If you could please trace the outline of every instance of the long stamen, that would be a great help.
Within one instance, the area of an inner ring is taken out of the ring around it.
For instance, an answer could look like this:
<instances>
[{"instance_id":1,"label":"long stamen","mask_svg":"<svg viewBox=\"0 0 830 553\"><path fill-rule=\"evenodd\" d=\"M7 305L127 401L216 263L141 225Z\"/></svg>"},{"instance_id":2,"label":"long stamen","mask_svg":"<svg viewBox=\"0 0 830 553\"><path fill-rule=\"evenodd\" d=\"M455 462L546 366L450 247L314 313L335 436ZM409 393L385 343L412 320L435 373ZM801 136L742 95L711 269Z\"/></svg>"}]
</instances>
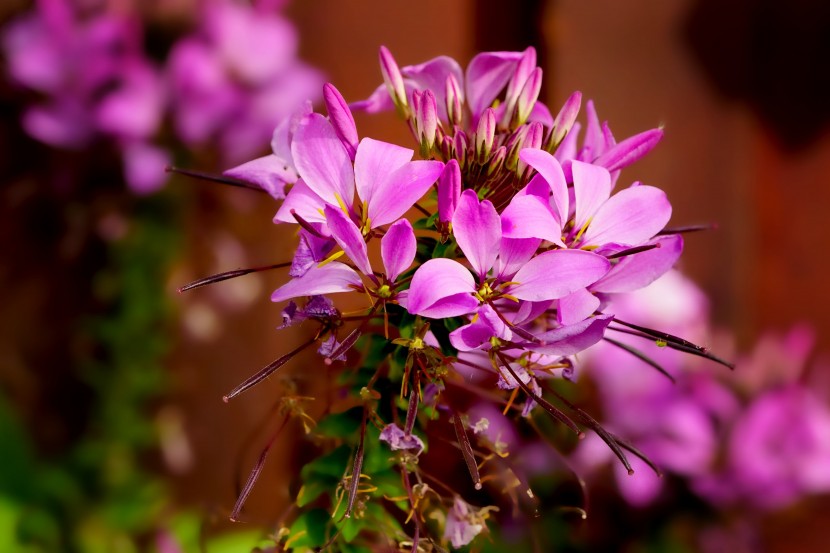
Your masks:
<instances>
[{"instance_id":1,"label":"long stamen","mask_svg":"<svg viewBox=\"0 0 830 553\"><path fill-rule=\"evenodd\" d=\"M712 223L708 224L692 225L677 227L667 227L657 233L657 235L668 235L675 234L690 233L708 230L716 230L719 225Z\"/></svg>"},{"instance_id":2,"label":"long stamen","mask_svg":"<svg viewBox=\"0 0 830 553\"><path fill-rule=\"evenodd\" d=\"M290 417L286 416L271 437L262 451L238 497L230 516L231 522L237 522L243 506L260 475L269 452Z\"/></svg>"},{"instance_id":3,"label":"long stamen","mask_svg":"<svg viewBox=\"0 0 830 553\"><path fill-rule=\"evenodd\" d=\"M256 185L234 178L221 175L216 175L204 172L193 170L180 168L173 166L165 167L165 172L179 174L193 178L250 190L268 194L267 191Z\"/></svg>"},{"instance_id":4,"label":"long stamen","mask_svg":"<svg viewBox=\"0 0 830 553\"><path fill-rule=\"evenodd\" d=\"M585 435L579 428L573 420L569 418L566 414L546 400L540 395L532 391L529 386L522 381L511 367L509 361L499 352L495 353L501 361L504 367L511 375L525 393L529 396L547 411L556 419L564 424L581 438ZM494 364L498 371L498 366Z\"/></svg>"},{"instance_id":5,"label":"long stamen","mask_svg":"<svg viewBox=\"0 0 830 553\"><path fill-rule=\"evenodd\" d=\"M662 367L662 366L639 350L629 345L607 337L602 338L609 343L625 351L649 365L674 383L676 383L676 379Z\"/></svg>"},{"instance_id":6,"label":"long stamen","mask_svg":"<svg viewBox=\"0 0 830 553\"><path fill-rule=\"evenodd\" d=\"M290 213L300 226L307 231L316 237L323 239L329 238L323 235L314 228L313 225L306 220L301 216L294 209L290 209Z\"/></svg>"},{"instance_id":7,"label":"long stamen","mask_svg":"<svg viewBox=\"0 0 830 553\"><path fill-rule=\"evenodd\" d=\"M293 350L277 359L243 382L222 398L225 403L264 380L277 370L298 353L311 345L319 338L315 336Z\"/></svg>"},{"instance_id":8,"label":"long stamen","mask_svg":"<svg viewBox=\"0 0 830 553\"><path fill-rule=\"evenodd\" d=\"M285 262L266 266L251 268L234 270L220 273L199 279L182 286L177 289L178 293L182 293L193 289L208 285L243 276L251 273L264 271L281 268L289 267L292 262Z\"/></svg>"},{"instance_id":9,"label":"long stamen","mask_svg":"<svg viewBox=\"0 0 830 553\"><path fill-rule=\"evenodd\" d=\"M607 259L614 259L623 257L662 247L658 242L657 244L653 244L640 246L635 247L620 251L607 257Z\"/></svg>"},{"instance_id":10,"label":"long stamen","mask_svg":"<svg viewBox=\"0 0 830 553\"><path fill-rule=\"evenodd\" d=\"M735 366L734 363L729 362L713 354L701 346L690 346L666 340L644 332L611 326L607 329L618 332L635 336L649 340L655 340L655 338L667 347L676 350L705 358L722 365L730 369L734 370Z\"/></svg>"},{"instance_id":11,"label":"long stamen","mask_svg":"<svg viewBox=\"0 0 830 553\"><path fill-rule=\"evenodd\" d=\"M573 404L560 394L548 387L546 388L552 393L570 409L574 412L581 421L598 435L610 448L622 463L630 476L635 473L623 450L623 448L613 435L608 432L600 423L583 410Z\"/></svg>"},{"instance_id":12,"label":"long stamen","mask_svg":"<svg viewBox=\"0 0 830 553\"><path fill-rule=\"evenodd\" d=\"M359 442L354 461L350 484L349 497L346 510L342 518L346 519L350 518L356 500L362 467L364 454L364 444L367 425L367 419L368 407L364 406Z\"/></svg>"},{"instance_id":13,"label":"long stamen","mask_svg":"<svg viewBox=\"0 0 830 553\"><path fill-rule=\"evenodd\" d=\"M455 432L469 472L474 483L474 488L479 491L482 487L481 480L471 445L460 416L457 412L453 410L452 415Z\"/></svg>"}]
</instances>

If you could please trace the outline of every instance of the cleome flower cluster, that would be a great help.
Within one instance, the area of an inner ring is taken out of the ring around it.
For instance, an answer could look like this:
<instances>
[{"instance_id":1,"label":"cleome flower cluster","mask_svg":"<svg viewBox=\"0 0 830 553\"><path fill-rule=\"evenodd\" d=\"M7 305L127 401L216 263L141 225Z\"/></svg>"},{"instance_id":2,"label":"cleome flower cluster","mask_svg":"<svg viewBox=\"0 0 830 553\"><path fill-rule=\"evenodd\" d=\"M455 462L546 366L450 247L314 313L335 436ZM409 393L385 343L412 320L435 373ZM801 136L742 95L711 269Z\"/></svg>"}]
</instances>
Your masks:
<instances>
[{"instance_id":1,"label":"cleome flower cluster","mask_svg":"<svg viewBox=\"0 0 830 553\"><path fill-rule=\"evenodd\" d=\"M661 129L651 129L618 142L587 101L584 130L578 121L582 94L573 93L555 116L539 99L543 76L532 47L522 52L489 52L476 55L465 69L445 55L418 65L400 67L383 46L379 55L383 82L368 99L349 104L332 84L324 85L325 116L307 105L274 130L271 154L228 170L224 177L259 187L281 202L273 222L297 226L298 242L291 261L271 266L288 268L288 279L272 293L271 300L284 305L283 327L305 321L317 325L313 338L256 373L225 396L229 401L274 373L299 351L316 344L327 365L343 366L343 391L354 399L355 436L335 436L350 460L331 495L324 543L309 538L314 517L301 518L281 535L288 549L372 539L372 529L406 550L465 546L483 531L495 506L475 507L469 499L488 482L534 497L520 468L511 464L509 448L487 432L489 421L470 417L470 407L486 398L522 424L540 407L579 437L585 427L596 432L631 472L626 453L641 454L620 438L611 434L552 385L555 380L573 378L579 353L615 332L717 360L705 349L676 336L614 317L614 297L645 287L671 269L682 252L684 228L666 228L673 208L663 190L638 182L618 187L621 171L651 151L664 135ZM450 425L473 486L448 486L419 466L419 456L428 454L432 429L444 422ZM407 124L416 143L414 149L358 135L352 110L370 113L394 109ZM400 496L371 484L383 470L367 471L370 455L386 460L395 452L386 469L400 471ZM185 289L243 274L255 269L219 274L188 285ZM343 294L362 307L347 314L336 308ZM298 506L319 504L321 491L314 497L301 493ZM303 471L304 491L315 485L308 465ZM340 449L321 452L321 464ZM398 524L395 511L405 513L405 525ZM633 346L625 346L626 353L642 356Z\"/></svg>"}]
</instances>

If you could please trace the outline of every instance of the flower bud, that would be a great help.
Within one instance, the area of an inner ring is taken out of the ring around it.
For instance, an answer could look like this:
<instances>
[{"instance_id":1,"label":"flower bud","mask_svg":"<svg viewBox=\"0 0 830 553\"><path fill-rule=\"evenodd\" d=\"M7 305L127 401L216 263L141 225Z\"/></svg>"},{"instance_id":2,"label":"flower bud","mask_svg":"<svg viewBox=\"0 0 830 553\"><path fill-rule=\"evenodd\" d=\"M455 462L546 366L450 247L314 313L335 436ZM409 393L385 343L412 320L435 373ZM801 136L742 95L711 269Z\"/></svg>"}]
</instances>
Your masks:
<instances>
[{"instance_id":1,"label":"flower bud","mask_svg":"<svg viewBox=\"0 0 830 553\"><path fill-rule=\"evenodd\" d=\"M487 176L491 176L500 170L504 166L507 156L508 152L506 146L502 146L496 149L488 163L487 168Z\"/></svg>"},{"instance_id":2,"label":"flower bud","mask_svg":"<svg viewBox=\"0 0 830 553\"><path fill-rule=\"evenodd\" d=\"M526 148L532 148L536 150L540 149L545 135L545 128L539 121L534 121L527 126L527 132L524 141L519 149L520 152ZM532 170L520 157L516 165L516 173L520 177L520 180L526 180Z\"/></svg>"},{"instance_id":3,"label":"flower bud","mask_svg":"<svg viewBox=\"0 0 830 553\"><path fill-rule=\"evenodd\" d=\"M445 84L445 94L447 115L450 126L455 125L461 125L463 120L463 108L464 98L463 93L457 80L454 75L450 73L447 78Z\"/></svg>"},{"instance_id":4,"label":"flower bud","mask_svg":"<svg viewBox=\"0 0 830 553\"><path fill-rule=\"evenodd\" d=\"M519 159L519 151L524 148L524 143L528 130L528 125L523 125L517 129L510 137L506 145L508 149L507 156L505 164L509 170L516 170Z\"/></svg>"},{"instance_id":5,"label":"flower bud","mask_svg":"<svg viewBox=\"0 0 830 553\"><path fill-rule=\"evenodd\" d=\"M495 110L492 108L487 108L483 113L479 120L475 137L475 152L477 162L483 164L489 157L493 147L496 129L496 123Z\"/></svg>"},{"instance_id":6,"label":"flower bud","mask_svg":"<svg viewBox=\"0 0 830 553\"><path fill-rule=\"evenodd\" d=\"M421 153L423 157L430 157L429 153L432 149L435 143L438 126L438 117L436 100L432 91L427 89L423 91L415 108L415 123L421 148Z\"/></svg>"},{"instance_id":7,"label":"flower bud","mask_svg":"<svg viewBox=\"0 0 830 553\"><path fill-rule=\"evenodd\" d=\"M518 151L527 148L540 149L542 144L545 130L541 123L536 121L531 123L527 126L527 133L521 146ZM522 176L525 172L529 173L527 164L519 158L516 171L519 176Z\"/></svg>"},{"instance_id":8,"label":"flower bud","mask_svg":"<svg viewBox=\"0 0 830 553\"><path fill-rule=\"evenodd\" d=\"M517 100L514 117L511 123L516 126L523 124L529 117L538 99L541 88L542 80L542 69L537 67L528 78Z\"/></svg>"},{"instance_id":9,"label":"flower bud","mask_svg":"<svg viewBox=\"0 0 830 553\"><path fill-rule=\"evenodd\" d=\"M357 147L359 140L355 122L351 112L344 98L332 84L326 83L323 90L323 94L330 121L338 137L341 141L349 154L352 161L354 161Z\"/></svg>"},{"instance_id":10,"label":"flower bud","mask_svg":"<svg viewBox=\"0 0 830 553\"><path fill-rule=\"evenodd\" d=\"M461 174L459 165L456 159L451 159L445 166L438 180L438 207L439 221L443 223L450 223L461 194Z\"/></svg>"},{"instance_id":11,"label":"flower bud","mask_svg":"<svg viewBox=\"0 0 830 553\"><path fill-rule=\"evenodd\" d=\"M503 116L502 125L506 127L510 125L518 98L528 79L536 67L537 56L534 47L528 47L524 52L515 69L513 75L508 83L505 95L505 111ZM514 126L509 128L516 128Z\"/></svg>"},{"instance_id":12,"label":"flower bud","mask_svg":"<svg viewBox=\"0 0 830 553\"><path fill-rule=\"evenodd\" d=\"M380 47L379 57L382 75L388 91L398 111L404 116L408 116L408 104L404 82L400 69L390 52L384 45Z\"/></svg>"},{"instance_id":13,"label":"flower bud","mask_svg":"<svg viewBox=\"0 0 830 553\"><path fill-rule=\"evenodd\" d=\"M554 153L572 128L580 111L582 94L576 90L566 101L555 118L548 143L545 149L551 153Z\"/></svg>"},{"instance_id":14,"label":"flower bud","mask_svg":"<svg viewBox=\"0 0 830 553\"><path fill-rule=\"evenodd\" d=\"M453 146L455 153L454 158L458 160L458 162L462 169L468 164L468 152L469 142L466 133L460 130L455 133Z\"/></svg>"}]
</instances>

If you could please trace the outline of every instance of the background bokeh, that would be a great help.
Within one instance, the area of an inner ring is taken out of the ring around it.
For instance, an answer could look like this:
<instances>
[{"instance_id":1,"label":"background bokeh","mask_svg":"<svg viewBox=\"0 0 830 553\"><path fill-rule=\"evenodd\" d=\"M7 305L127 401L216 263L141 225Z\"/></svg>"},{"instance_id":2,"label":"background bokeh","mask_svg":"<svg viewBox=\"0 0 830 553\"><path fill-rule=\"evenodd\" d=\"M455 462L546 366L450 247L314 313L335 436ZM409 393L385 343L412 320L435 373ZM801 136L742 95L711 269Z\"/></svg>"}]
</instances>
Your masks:
<instances>
[{"instance_id":1,"label":"background bokeh","mask_svg":"<svg viewBox=\"0 0 830 553\"><path fill-rule=\"evenodd\" d=\"M241 482L259 452L263 425L288 383L274 377L239 401L223 405L221 395L297 341L300 330L275 331L281 313L267 298L282 276L265 272L179 296L175 288L205 274L286 260L290 231L269 223L277 205L266 195L173 176L153 195L134 195L124 184L120 166L106 142L82 153L52 148L25 135L19 119L32 94L4 76L0 89L0 248L5 258L0 270L0 459L0 533L28 532L32 551L149 551L169 519L191 515L194 535L218 536L241 527L226 522ZM377 48L385 44L405 66L445 53L464 64L478 51L536 47L545 71L544 101L556 107L574 90L581 90L620 138L662 124L667 135L656 151L622 176L665 188L674 205L674 224L714 223L717 229L688 236L681 269L710 295L714 322L736 334L739 347L748 350L766 329L783 330L802 321L815 327L818 352L830 349L825 247L830 238L825 212L830 197L830 140L826 124L830 11L820 2L743 2L627 0L422 1L418 2L299 0L292 3L272 2L298 29L299 58L335 84L349 102L364 98L378 85ZM110 5L144 21L144 45L155 63L162 64L173 43L198 25L201 2L190 0L123 1ZM763 546L772 551L822 551L828 500L813 498L764 520ZM275 524L290 502L290 473L297 470L291 436L286 434L247 504L247 529ZM168 120L159 132L176 164L215 173L228 168L214 145L185 146ZM360 135L407 143L410 137L392 114L356 117ZM320 364L310 358L296 360L298 379L312 389ZM0 6L0 26L32 8L31 2L8 2ZM573 524L590 533L590 520Z\"/></svg>"}]
</instances>

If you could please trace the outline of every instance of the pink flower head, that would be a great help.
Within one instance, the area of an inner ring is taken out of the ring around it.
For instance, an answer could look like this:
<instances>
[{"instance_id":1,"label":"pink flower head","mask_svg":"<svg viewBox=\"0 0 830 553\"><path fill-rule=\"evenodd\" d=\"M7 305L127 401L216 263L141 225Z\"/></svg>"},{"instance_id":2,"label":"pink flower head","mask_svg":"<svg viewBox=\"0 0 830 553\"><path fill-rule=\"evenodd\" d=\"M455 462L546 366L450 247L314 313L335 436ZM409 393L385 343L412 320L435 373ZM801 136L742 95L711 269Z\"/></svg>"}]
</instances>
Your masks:
<instances>
[{"instance_id":1,"label":"pink flower head","mask_svg":"<svg viewBox=\"0 0 830 553\"><path fill-rule=\"evenodd\" d=\"M76 150L86 148L97 141L110 141L122 154L126 183L137 193L151 192L163 184L168 154L150 143L160 126L166 100L164 86L158 72L142 51L140 21L130 13L103 9L84 16L67 0L40 0L33 10L9 24L2 35L2 46L9 64L9 73L14 82L37 93L42 98L33 102L23 113L22 124L29 135L53 147Z\"/></svg>"},{"instance_id":2,"label":"pink flower head","mask_svg":"<svg viewBox=\"0 0 830 553\"><path fill-rule=\"evenodd\" d=\"M306 99L319 99L322 80L319 72L297 59L298 40L296 30L290 22L265 6L254 7L227 0L209 0L204 6L197 31L176 44L170 55L167 70L172 83L174 119L177 134L191 147L200 147L217 143L226 163L237 163L259 151L277 124L289 117Z\"/></svg>"}]
</instances>

